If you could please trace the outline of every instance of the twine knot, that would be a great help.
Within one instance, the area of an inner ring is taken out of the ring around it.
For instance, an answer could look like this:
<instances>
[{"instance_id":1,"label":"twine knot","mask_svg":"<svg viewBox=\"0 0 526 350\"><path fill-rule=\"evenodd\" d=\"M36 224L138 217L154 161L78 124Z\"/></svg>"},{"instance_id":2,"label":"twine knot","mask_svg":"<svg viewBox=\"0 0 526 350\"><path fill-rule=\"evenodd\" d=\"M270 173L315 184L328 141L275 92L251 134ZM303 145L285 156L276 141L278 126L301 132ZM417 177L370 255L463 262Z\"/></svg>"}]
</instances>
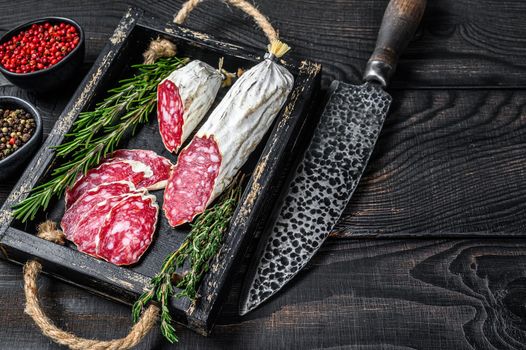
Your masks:
<instances>
[{"instance_id":1,"label":"twine knot","mask_svg":"<svg viewBox=\"0 0 526 350\"><path fill-rule=\"evenodd\" d=\"M176 45L170 41L162 38L158 38L151 41L147 50L143 54L144 64L152 64L160 58L166 58L175 56L177 51L176 49Z\"/></svg>"},{"instance_id":2,"label":"twine knot","mask_svg":"<svg viewBox=\"0 0 526 350\"><path fill-rule=\"evenodd\" d=\"M50 241L57 244L64 245L66 241L66 238L63 232L56 227L56 223L50 220L48 220L38 225L37 237Z\"/></svg>"}]
</instances>

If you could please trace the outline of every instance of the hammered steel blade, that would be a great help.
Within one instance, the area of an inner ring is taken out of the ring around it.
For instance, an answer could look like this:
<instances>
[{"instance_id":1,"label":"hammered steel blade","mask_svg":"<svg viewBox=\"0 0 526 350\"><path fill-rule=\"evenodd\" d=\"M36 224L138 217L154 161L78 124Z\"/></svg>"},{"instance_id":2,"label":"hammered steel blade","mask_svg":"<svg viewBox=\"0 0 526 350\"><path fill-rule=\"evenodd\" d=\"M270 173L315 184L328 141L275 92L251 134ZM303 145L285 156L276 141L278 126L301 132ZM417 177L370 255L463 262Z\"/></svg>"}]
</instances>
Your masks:
<instances>
[{"instance_id":1,"label":"hammered steel blade","mask_svg":"<svg viewBox=\"0 0 526 350\"><path fill-rule=\"evenodd\" d=\"M247 278L241 298L240 315L246 314L278 291L301 270L318 250L342 214L359 182L380 132L392 99L380 86L368 83L358 86L339 82L332 87L333 91L303 160L297 168L274 225L267 234L268 238L260 254L259 259L255 259L247 274Z\"/></svg>"}]
</instances>

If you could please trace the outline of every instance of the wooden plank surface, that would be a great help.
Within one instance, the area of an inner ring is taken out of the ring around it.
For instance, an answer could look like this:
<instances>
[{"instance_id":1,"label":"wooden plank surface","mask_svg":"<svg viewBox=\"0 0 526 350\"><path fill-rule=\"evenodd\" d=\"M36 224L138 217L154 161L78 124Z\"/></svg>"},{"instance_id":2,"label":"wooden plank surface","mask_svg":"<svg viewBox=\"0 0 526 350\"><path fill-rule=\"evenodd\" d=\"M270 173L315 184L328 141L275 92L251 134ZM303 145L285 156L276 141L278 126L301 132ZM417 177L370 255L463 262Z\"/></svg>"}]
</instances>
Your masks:
<instances>
[{"instance_id":1,"label":"wooden plank surface","mask_svg":"<svg viewBox=\"0 0 526 350\"><path fill-rule=\"evenodd\" d=\"M282 293L269 304L242 318L236 315L238 286L234 287L228 303L224 307L221 318L212 335L207 338L178 327L181 348L188 349L413 349L521 349L526 342L524 296L526 288L526 240L444 240L436 241L414 240L388 241L382 240L365 242L329 240L305 271ZM84 336L106 338L123 336L130 321L129 308L90 295L83 291L48 278L41 278L40 289L45 310L59 325ZM9 304L9 312L0 312L2 348L31 348L54 349L53 345L37 331L32 322L22 313L23 307L19 267L2 263L1 302ZM139 349L168 348L157 332L152 332Z\"/></svg>"},{"instance_id":2,"label":"wooden plank surface","mask_svg":"<svg viewBox=\"0 0 526 350\"><path fill-rule=\"evenodd\" d=\"M180 328L182 348L336 349L520 349L526 347L526 275L526 240L515 238L451 240L366 240L362 237L413 235L521 235L526 231L525 206L526 60L526 2L519 0L431 0L418 38L403 57L392 90L395 102L378 147L362 183L338 228L339 235L355 235L362 240L330 239L306 270L271 302L243 318L236 316L239 285L244 269L240 268L236 284L211 337L205 338ZM324 87L336 78L357 83L374 42L386 0L337 0L330 3L310 0L258 1L259 8L269 16L293 47L296 57L307 57L324 64ZM183 1L119 1L77 2L20 0L0 2L0 33L21 22L45 15L60 15L77 19L87 32L87 61L93 61L129 4L140 6L167 21ZM111 338L124 335L130 321L130 308L96 297L76 288L43 276L40 288L47 313L61 326L87 337ZM52 349L58 348L41 335L23 311L21 267L0 262L0 325L1 348ZM266 41L249 20L213 1L207 1L191 15L188 26L258 48ZM58 91L43 99L16 89L0 78L0 94L20 96L37 104L45 119L44 130L48 132L73 91ZM157 332L152 333L139 348L168 348ZM0 183L0 202L4 202L13 182Z\"/></svg>"}]
</instances>

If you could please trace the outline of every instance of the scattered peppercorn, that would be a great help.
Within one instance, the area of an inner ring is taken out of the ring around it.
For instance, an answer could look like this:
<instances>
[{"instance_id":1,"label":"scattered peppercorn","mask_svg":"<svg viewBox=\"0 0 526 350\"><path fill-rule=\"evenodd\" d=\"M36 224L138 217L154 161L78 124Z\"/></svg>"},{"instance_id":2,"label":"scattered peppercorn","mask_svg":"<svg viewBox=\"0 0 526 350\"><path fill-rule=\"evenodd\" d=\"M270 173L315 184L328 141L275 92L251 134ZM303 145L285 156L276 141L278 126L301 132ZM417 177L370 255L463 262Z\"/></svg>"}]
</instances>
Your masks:
<instances>
[{"instance_id":1,"label":"scattered peppercorn","mask_svg":"<svg viewBox=\"0 0 526 350\"><path fill-rule=\"evenodd\" d=\"M29 141L36 129L36 124L33 116L22 109L18 109L14 110L10 109L0 109L0 160L5 158Z\"/></svg>"},{"instance_id":2,"label":"scattered peppercorn","mask_svg":"<svg viewBox=\"0 0 526 350\"><path fill-rule=\"evenodd\" d=\"M0 45L0 64L6 69L15 73L29 73L48 68L58 63L78 45L80 41L79 34L75 26L64 22L53 25L46 21L45 23L33 24L29 29L22 31L13 37L8 41Z\"/></svg>"}]
</instances>

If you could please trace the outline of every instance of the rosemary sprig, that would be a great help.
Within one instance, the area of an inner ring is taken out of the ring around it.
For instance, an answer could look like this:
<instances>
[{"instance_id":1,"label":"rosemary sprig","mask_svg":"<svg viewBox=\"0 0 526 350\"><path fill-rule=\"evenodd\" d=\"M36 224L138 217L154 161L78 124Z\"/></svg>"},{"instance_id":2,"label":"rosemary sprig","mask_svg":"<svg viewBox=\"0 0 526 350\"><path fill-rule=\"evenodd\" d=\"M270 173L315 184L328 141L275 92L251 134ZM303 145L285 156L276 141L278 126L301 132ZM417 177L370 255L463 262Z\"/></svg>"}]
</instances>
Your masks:
<instances>
[{"instance_id":1,"label":"rosemary sprig","mask_svg":"<svg viewBox=\"0 0 526 350\"><path fill-rule=\"evenodd\" d=\"M198 299L197 291L204 274L209 270L211 260L216 256L220 249L223 236L227 229L241 195L242 184L243 180L242 176L238 176L225 194L221 197L217 203L198 216L191 226L191 231L180 247L166 258L159 273L150 280L150 289L141 295L133 305L132 314L134 322L138 320L145 307L152 301L157 301L161 307L161 331L167 340L173 343L178 341L170 312L168 307L170 298L175 294L176 298L188 297L195 303ZM188 259L189 269L175 286L181 290L176 295L173 285L173 278L176 274L176 270L184 265Z\"/></svg>"},{"instance_id":2,"label":"rosemary sprig","mask_svg":"<svg viewBox=\"0 0 526 350\"><path fill-rule=\"evenodd\" d=\"M69 133L65 142L55 148L60 161L61 165L53 170L49 181L34 188L30 196L12 208L14 217L24 222L29 219L34 219L39 210L47 208L52 197L62 195L67 187L73 184L78 175L99 164L101 159L114 150L128 131L134 133L137 126L146 123L156 104L156 91L158 83L174 70L187 63L187 59L171 58L161 59L150 65L139 64L132 67L139 71L134 77L121 80L117 88L109 90L109 96L92 111L81 113Z\"/></svg>"}]
</instances>

